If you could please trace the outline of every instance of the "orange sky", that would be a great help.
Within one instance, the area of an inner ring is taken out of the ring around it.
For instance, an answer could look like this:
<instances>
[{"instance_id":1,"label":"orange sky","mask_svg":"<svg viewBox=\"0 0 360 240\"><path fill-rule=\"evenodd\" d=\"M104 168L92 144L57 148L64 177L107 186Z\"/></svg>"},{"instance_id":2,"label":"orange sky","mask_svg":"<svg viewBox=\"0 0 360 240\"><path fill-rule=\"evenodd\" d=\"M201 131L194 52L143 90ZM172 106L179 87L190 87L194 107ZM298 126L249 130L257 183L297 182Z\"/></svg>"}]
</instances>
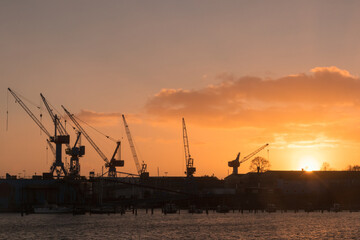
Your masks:
<instances>
[{"instance_id":1,"label":"orange sky","mask_svg":"<svg viewBox=\"0 0 360 240\"><path fill-rule=\"evenodd\" d=\"M36 105L40 104L40 92L60 111L62 105L101 131L123 142L122 153L126 162L123 171L136 172L121 119L121 113L126 115L140 158L146 161L151 175L157 175L158 167L160 175L183 175L185 169L181 119L185 117L189 135L190 151L195 161L197 176L214 174L223 179L228 173L227 162L234 159L239 151L243 157L267 142L271 145L259 155L270 158L272 169L281 170L318 169L323 162L328 162L333 169L341 170L359 161L359 122L360 70L358 66L360 59L360 16L356 10L360 7L358 1L306 1L292 2L279 0L270 2L264 1L186 1L95 1L57 2L36 0L24 2L0 1L0 49L0 87L2 91L0 105L0 177L6 173L30 175L48 170L52 160L50 152L46 152L45 136L5 90L9 87L20 93ZM86 176L91 169L100 172L103 162L83 139L88 151L81 161L81 173ZM89 133L110 158L115 145L89 128ZM26 101L36 115L43 113L43 122L52 133L52 125L43 107L41 111ZM240 167L240 172L247 172L250 164L246 163Z\"/></svg>"},{"instance_id":2,"label":"orange sky","mask_svg":"<svg viewBox=\"0 0 360 240\"><path fill-rule=\"evenodd\" d=\"M134 138L140 159L148 164L151 175L157 175L157 167L161 175L182 175L185 167L183 154L181 116L186 118L190 144L190 151L195 160L198 175L213 175L225 177L228 173L227 161L235 159L237 152L241 151L243 157L266 143L270 143L269 152L265 150L259 154L270 159L272 169L281 170L319 169L323 162L328 162L333 169L345 169L347 165L357 163L360 137L358 137L360 117L358 110L358 94L360 87L360 79L339 68L333 66L313 68L309 73L298 74L276 79L264 79L253 77L222 76L219 83L195 90L173 89L162 89L146 102L142 111L128 114L127 120ZM9 107L10 111L9 129L6 133L6 140L3 154L9 156L10 162L2 162L8 169L19 172L24 170L36 172L38 168L45 171L52 159L50 153L46 156L45 134L40 135L37 127L15 103L10 95ZM122 153L126 163L124 171L135 172L135 167L126 137L120 112L99 112L81 109L77 116L102 132L122 141ZM82 161L82 173L84 174L93 169L100 173L103 163L83 138L83 143L88 146L86 155ZM85 125L88 132L110 158L115 144ZM43 109L43 121L52 132L52 126ZM247 172L250 164L246 163L240 168L240 172ZM21 170L18 164L12 164L20 159L25 162ZM16 113L18 119L13 119L12 112ZM27 136L21 135L22 130ZM34 108L35 113L40 112Z\"/></svg>"}]
</instances>

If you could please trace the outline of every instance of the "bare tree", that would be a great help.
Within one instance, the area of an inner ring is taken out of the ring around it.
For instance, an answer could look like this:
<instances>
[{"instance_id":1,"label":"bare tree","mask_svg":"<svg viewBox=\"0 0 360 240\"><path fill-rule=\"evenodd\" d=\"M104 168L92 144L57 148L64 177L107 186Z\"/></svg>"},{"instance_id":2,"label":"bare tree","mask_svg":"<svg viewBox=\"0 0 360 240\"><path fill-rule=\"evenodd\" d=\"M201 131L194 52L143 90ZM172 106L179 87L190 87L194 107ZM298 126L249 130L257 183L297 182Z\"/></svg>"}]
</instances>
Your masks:
<instances>
[{"instance_id":1,"label":"bare tree","mask_svg":"<svg viewBox=\"0 0 360 240\"><path fill-rule=\"evenodd\" d=\"M251 161L250 168L250 170L254 172L264 172L270 169L270 165L271 167L269 160L268 160L265 158L259 156L255 158Z\"/></svg>"},{"instance_id":2,"label":"bare tree","mask_svg":"<svg viewBox=\"0 0 360 240\"><path fill-rule=\"evenodd\" d=\"M330 169L330 164L327 162L323 162L321 167L320 170L321 171L329 171Z\"/></svg>"},{"instance_id":3,"label":"bare tree","mask_svg":"<svg viewBox=\"0 0 360 240\"><path fill-rule=\"evenodd\" d=\"M349 165L347 170L350 171L360 171L360 166L358 165Z\"/></svg>"}]
</instances>

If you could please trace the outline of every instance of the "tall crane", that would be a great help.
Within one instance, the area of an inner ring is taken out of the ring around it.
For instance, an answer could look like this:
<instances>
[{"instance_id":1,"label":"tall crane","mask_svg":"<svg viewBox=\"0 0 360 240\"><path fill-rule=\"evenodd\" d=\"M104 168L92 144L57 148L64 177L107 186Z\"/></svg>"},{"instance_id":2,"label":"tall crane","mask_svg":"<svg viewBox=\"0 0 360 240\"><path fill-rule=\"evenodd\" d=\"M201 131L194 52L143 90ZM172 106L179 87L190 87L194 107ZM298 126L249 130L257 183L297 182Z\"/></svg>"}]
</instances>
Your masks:
<instances>
[{"instance_id":1,"label":"tall crane","mask_svg":"<svg viewBox=\"0 0 360 240\"><path fill-rule=\"evenodd\" d=\"M127 137L132 153L133 157L137 170L137 171L141 178L144 178L149 177L149 173L145 170L147 170L147 165L143 160L141 165L142 166L140 166L138 158L135 147L133 141L128 124L127 123L124 115L122 115L123 120Z\"/></svg>"},{"instance_id":2,"label":"tall crane","mask_svg":"<svg viewBox=\"0 0 360 240\"><path fill-rule=\"evenodd\" d=\"M194 160L191 156L190 154L188 138L186 126L184 117L183 119L182 117L183 133L183 140L185 153L185 157L186 169L185 173L187 177L192 177L196 170L197 169L193 166Z\"/></svg>"},{"instance_id":3,"label":"tall crane","mask_svg":"<svg viewBox=\"0 0 360 240\"><path fill-rule=\"evenodd\" d=\"M69 135L62 134L58 135L58 126L60 123L59 118L55 114L53 120L55 130L54 132L54 136L52 136L49 132L44 126L39 119L36 118L36 117L26 105L17 95L16 93L9 88L8 87L8 91L12 94L16 101L25 111L40 128L48 137L50 142L52 142L56 144L55 155L56 157L50 169L51 174L53 174L55 170L56 171L58 178L62 175L66 175L68 174L66 170L62 161L62 144L69 144L70 139Z\"/></svg>"},{"instance_id":4,"label":"tall crane","mask_svg":"<svg viewBox=\"0 0 360 240\"><path fill-rule=\"evenodd\" d=\"M50 141L48 140L50 139L46 139L47 143L50 148L50 149L56 159L56 151L54 147Z\"/></svg>"},{"instance_id":5,"label":"tall crane","mask_svg":"<svg viewBox=\"0 0 360 240\"><path fill-rule=\"evenodd\" d=\"M117 144L114 152L109 162L108 158L105 155L95 143L82 127L75 118L73 114L71 114L62 104L62 107L66 113L75 125L79 132L81 132L83 135L88 141L99 155L105 162L105 167L108 168L108 176L111 177L115 177L117 176L116 172L116 167L123 167L124 165L124 161L122 160L117 160L116 161L115 156L119 149L121 142L119 141L116 142Z\"/></svg>"},{"instance_id":6,"label":"tall crane","mask_svg":"<svg viewBox=\"0 0 360 240\"><path fill-rule=\"evenodd\" d=\"M75 177L79 177L80 175L80 168L79 157L82 157L85 153L85 146L81 146L81 145L77 146L79 142L81 136L81 132L77 131L77 138L73 147L72 146L71 148L69 144L66 144L66 146L65 153L70 156L71 156L70 161L70 167L69 172L70 176ZM45 97L44 97L42 93L40 93L40 95L45 106L52 120L55 121L56 117L56 114L55 116L52 109L51 109L49 104ZM59 120L59 122L57 125L57 131L62 135L69 135L66 130L66 129L62 124Z\"/></svg>"},{"instance_id":7,"label":"tall crane","mask_svg":"<svg viewBox=\"0 0 360 240\"><path fill-rule=\"evenodd\" d=\"M231 173L235 175L238 174L238 169L240 165L240 164L245 162L254 156L268 146L270 144L265 144L256 150L245 157L241 160L239 160L240 156L240 151L238 154L235 160L230 161L228 162L228 166L233 168L233 173Z\"/></svg>"}]
</instances>

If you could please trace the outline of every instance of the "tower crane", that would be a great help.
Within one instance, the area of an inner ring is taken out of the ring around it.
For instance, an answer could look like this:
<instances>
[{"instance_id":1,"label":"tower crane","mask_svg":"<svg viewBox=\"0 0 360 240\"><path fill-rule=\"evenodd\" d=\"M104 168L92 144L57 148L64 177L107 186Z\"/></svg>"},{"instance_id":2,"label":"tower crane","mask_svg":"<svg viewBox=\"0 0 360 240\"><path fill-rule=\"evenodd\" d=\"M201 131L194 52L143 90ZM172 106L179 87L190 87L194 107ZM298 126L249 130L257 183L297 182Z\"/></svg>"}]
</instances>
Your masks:
<instances>
[{"instance_id":1,"label":"tower crane","mask_svg":"<svg viewBox=\"0 0 360 240\"><path fill-rule=\"evenodd\" d=\"M231 173L235 175L238 174L238 169L240 165L240 164L245 162L254 156L268 146L270 144L265 144L250 154L245 157L241 160L239 160L240 156L240 151L238 154L235 160L230 161L228 162L228 166L233 168L233 173Z\"/></svg>"},{"instance_id":2,"label":"tower crane","mask_svg":"<svg viewBox=\"0 0 360 240\"><path fill-rule=\"evenodd\" d=\"M68 174L66 170L62 161L62 144L69 144L70 139L69 135L62 134L58 135L58 126L60 123L59 118L55 114L53 120L55 130L54 132L54 136L52 136L49 132L44 126L36 117L26 105L17 95L16 93L9 88L8 87L8 91L12 94L16 101L25 111L40 128L48 137L50 142L51 142L55 143L56 147L55 152L55 160L52 165L50 169L51 174L53 174L56 169L58 179L62 174L66 176Z\"/></svg>"},{"instance_id":3,"label":"tower crane","mask_svg":"<svg viewBox=\"0 0 360 240\"><path fill-rule=\"evenodd\" d=\"M185 173L187 176L188 177L193 177L194 172L195 174L196 169L193 165L194 161L190 154L188 138L186 126L184 117L183 119L182 117L183 133L183 140L185 153L185 157L186 169Z\"/></svg>"},{"instance_id":4,"label":"tower crane","mask_svg":"<svg viewBox=\"0 0 360 240\"><path fill-rule=\"evenodd\" d=\"M77 127L78 131L82 133L82 134L88 141L99 155L105 162L105 167L108 168L108 176L111 177L116 177L116 167L123 167L124 165L124 161L122 160L117 160L116 161L115 156L119 149L121 142L119 141L116 142L117 144L114 152L109 162L108 158L105 155L95 143L82 127L75 118L73 114L71 114L62 104L62 107L66 113L75 125Z\"/></svg>"},{"instance_id":5,"label":"tower crane","mask_svg":"<svg viewBox=\"0 0 360 240\"><path fill-rule=\"evenodd\" d=\"M127 123L124 115L122 115L123 120L127 137L132 153L133 157L137 170L137 171L141 178L144 178L149 177L149 173L145 170L147 170L147 165L143 160L141 165L142 166L140 166L138 158L135 147L133 141L128 124Z\"/></svg>"},{"instance_id":6,"label":"tower crane","mask_svg":"<svg viewBox=\"0 0 360 240\"><path fill-rule=\"evenodd\" d=\"M81 136L81 132L77 131L77 138L73 147L70 147L69 143L66 144L66 146L65 153L70 156L71 156L70 161L70 167L69 172L70 176L75 177L81 176L80 175L80 168L79 157L82 157L85 153L85 146L80 146L82 145L77 146L79 142ZM55 121L56 115L54 115L53 111L50 107L48 102L41 92L40 95L45 106L52 120ZM57 131L62 135L69 135L66 130L66 129L62 124L59 120L59 122L57 125Z\"/></svg>"}]
</instances>

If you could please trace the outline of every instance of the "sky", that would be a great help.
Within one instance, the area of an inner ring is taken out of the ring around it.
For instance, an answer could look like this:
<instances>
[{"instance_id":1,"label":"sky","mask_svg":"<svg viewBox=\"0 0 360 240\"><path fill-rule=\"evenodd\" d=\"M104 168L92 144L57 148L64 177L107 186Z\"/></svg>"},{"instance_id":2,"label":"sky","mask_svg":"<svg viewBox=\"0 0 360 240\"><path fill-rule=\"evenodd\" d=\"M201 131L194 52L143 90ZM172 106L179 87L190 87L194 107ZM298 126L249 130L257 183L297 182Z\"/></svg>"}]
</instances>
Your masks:
<instances>
[{"instance_id":1,"label":"sky","mask_svg":"<svg viewBox=\"0 0 360 240\"><path fill-rule=\"evenodd\" d=\"M7 91L8 86L26 99L25 103L42 122L50 132L55 131L40 99L41 92L62 116L61 105L101 132L122 141L122 157L125 161L124 172L136 172L121 117L125 113L140 160L147 162L150 175L184 176L185 166L181 117L185 118L189 137L190 151L197 169L196 176L213 175L223 179L231 172L226 163L235 159L238 152L244 157L268 142L270 147L258 154L270 160L272 170L319 169L324 161L329 163L331 169L343 170L349 165L359 164L360 152L359 106L360 94L360 70L358 66L360 59L360 18L358 1L253 1L204 1L90 1L26 1L2 0L0 6L0 177L7 173L28 176L48 171L53 159L46 147L46 137ZM82 143L87 147L86 154L81 160L81 174L87 176L90 171L100 172L104 162L83 138ZM91 128L86 128L88 133L109 158L116 145ZM249 161L240 166L239 173L249 172ZM76 139L72 132L72 142Z\"/></svg>"}]
</instances>

